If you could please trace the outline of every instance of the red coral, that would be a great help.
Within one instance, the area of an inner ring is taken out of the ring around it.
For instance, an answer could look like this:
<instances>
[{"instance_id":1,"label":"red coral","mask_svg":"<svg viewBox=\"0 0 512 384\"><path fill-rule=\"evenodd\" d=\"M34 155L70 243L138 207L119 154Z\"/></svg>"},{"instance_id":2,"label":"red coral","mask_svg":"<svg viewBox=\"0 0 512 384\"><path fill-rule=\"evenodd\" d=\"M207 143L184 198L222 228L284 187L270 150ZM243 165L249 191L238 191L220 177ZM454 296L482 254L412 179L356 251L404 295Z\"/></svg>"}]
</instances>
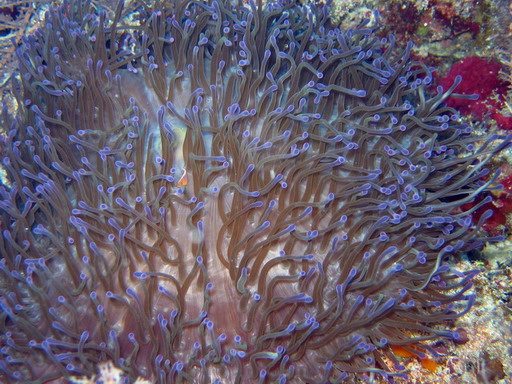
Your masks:
<instances>
[{"instance_id":1,"label":"red coral","mask_svg":"<svg viewBox=\"0 0 512 384\"><path fill-rule=\"evenodd\" d=\"M447 104L465 114L481 119L485 117L489 117L495 120L500 128L507 129L512 129L512 117L505 116L502 112L504 105L504 98L510 84L498 76L503 67L497 60L477 57L468 57L454 64L446 76L440 79L439 83L444 89L448 89L453 83L456 76L462 76L462 82L456 89L457 93L468 95L476 94L479 96L478 100L471 100L452 97L447 99Z\"/></svg>"},{"instance_id":2,"label":"red coral","mask_svg":"<svg viewBox=\"0 0 512 384\"><path fill-rule=\"evenodd\" d=\"M485 204L472 213L472 223L476 225L485 211L489 210L493 210L493 215L484 223L483 228L492 236L502 235L503 229L507 222L507 216L500 206L504 202L508 202L508 198L503 200L494 198L491 202ZM482 201L485 195L477 198L474 202L466 204L461 207L464 210L469 210ZM506 207L511 207L508 203Z\"/></svg>"}]
</instances>

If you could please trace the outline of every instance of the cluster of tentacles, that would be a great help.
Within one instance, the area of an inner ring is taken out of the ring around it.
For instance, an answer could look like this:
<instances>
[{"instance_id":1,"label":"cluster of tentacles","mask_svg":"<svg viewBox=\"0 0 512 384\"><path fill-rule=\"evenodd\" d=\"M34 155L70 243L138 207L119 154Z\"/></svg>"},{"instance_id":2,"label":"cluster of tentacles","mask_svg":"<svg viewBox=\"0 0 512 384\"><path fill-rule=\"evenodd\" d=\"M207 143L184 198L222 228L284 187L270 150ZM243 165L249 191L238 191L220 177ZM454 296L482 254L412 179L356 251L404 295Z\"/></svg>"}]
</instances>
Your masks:
<instances>
[{"instance_id":1,"label":"cluster of tentacles","mask_svg":"<svg viewBox=\"0 0 512 384\"><path fill-rule=\"evenodd\" d=\"M138 11L138 25L129 24L121 3L112 18L79 0L48 11L45 27L25 39L18 50L22 83L18 116L3 116L2 165L7 174L0 188L0 331L0 380L7 383L40 383L93 374L97 363L110 360L130 380L144 376L156 383L209 382L350 383L364 376L402 376L405 371L390 346L404 346L420 356L433 353L428 340L459 337L446 323L466 313L474 299L468 292L474 272L460 273L444 262L448 255L480 245L479 229L489 212L474 226L470 214L488 201L484 200L467 212L460 207L490 187L495 178L482 182L488 160L506 146L510 139L493 137L479 147L477 138L443 102L457 86L430 95L431 70L410 60L410 47L397 54L394 38L378 39L368 27L345 32L331 25L325 6L300 6L294 2L236 5L223 1L181 1Z\"/></svg>"}]
</instances>

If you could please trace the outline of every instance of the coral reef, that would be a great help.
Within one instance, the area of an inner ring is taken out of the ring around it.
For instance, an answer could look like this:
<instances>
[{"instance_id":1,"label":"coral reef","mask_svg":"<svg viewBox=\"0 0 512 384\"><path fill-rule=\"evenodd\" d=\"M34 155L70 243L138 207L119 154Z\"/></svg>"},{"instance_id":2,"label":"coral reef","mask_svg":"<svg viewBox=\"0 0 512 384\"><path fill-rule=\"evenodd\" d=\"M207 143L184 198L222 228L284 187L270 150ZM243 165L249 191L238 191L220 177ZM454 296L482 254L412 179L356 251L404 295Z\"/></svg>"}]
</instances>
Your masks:
<instances>
[{"instance_id":1,"label":"coral reef","mask_svg":"<svg viewBox=\"0 0 512 384\"><path fill-rule=\"evenodd\" d=\"M22 88L13 88L19 109L14 117L6 107L3 114L2 163L7 173L0 187L1 260L0 265L0 378L9 383L115 380L122 376L135 383L143 377L152 382L326 382L393 381L408 373L402 359L418 360L426 370L437 371L438 343L448 346L466 341L465 331L455 328L457 319L468 312L476 297L470 292L475 269L458 270L447 260L460 252L478 249L486 238L482 228L492 212L482 209L497 191L496 176L486 169L493 157L509 145L510 137L478 137L453 108L444 104L463 79L431 93L432 69L411 59L411 44L398 50L395 37L383 38L365 25L350 31L333 28L324 6L300 6L291 1L267 4L183 1L149 7L143 1L127 12L121 3L112 15L89 2L74 1L49 11L42 29L23 39L17 51Z\"/></svg>"}]
</instances>

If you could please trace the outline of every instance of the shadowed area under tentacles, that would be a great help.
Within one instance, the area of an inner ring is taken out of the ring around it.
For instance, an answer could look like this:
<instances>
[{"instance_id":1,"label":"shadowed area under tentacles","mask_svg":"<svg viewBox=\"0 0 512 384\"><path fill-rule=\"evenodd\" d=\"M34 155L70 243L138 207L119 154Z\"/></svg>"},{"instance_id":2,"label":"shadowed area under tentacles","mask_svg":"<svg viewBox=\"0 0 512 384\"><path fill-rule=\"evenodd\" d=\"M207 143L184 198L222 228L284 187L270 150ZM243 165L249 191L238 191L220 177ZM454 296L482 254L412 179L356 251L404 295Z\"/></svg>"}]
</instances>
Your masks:
<instances>
[{"instance_id":1,"label":"shadowed area under tentacles","mask_svg":"<svg viewBox=\"0 0 512 384\"><path fill-rule=\"evenodd\" d=\"M435 355L428 340L458 337L448 323L468 311L475 297L468 292L474 272L459 273L445 262L448 255L479 246L484 238L480 228L489 211L473 226L471 213L489 200L484 199L467 212L460 207L494 184L495 176L482 181L489 160L509 144L510 138L491 137L483 144L444 102L457 85L430 95L431 69L410 60L410 45L403 53L394 50L394 38L380 39L366 26L347 32L332 27L325 6L300 6L291 1L233 6L227 1L182 1L148 10L141 5L137 26L128 25L121 2L111 21L105 12L95 12L88 2L76 1L48 11L45 28L26 38L17 50L22 78L18 116L1 118L8 131L0 144L7 177L0 189L0 296L0 380L7 383L66 382L70 376L94 375L97 363L111 360L131 382L142 376L156 383L353 383L359 378L400 377L407 373L390 348L401 345L420 356Z\"/></svg>"}]
</instances>

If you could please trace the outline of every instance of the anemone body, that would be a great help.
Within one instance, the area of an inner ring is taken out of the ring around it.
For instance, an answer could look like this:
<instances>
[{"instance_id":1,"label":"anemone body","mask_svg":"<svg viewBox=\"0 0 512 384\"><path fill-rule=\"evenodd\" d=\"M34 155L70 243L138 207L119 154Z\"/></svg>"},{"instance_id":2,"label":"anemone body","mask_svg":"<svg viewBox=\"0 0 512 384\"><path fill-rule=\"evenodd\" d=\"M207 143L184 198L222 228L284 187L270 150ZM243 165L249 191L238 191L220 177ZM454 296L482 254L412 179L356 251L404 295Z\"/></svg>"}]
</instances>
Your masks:
<instances>
[{"instance_id":1,"label":"anemone body","mask_svg":"<svg viewBox=\"0 0 512 384\"><path fill-rule=\"evenodd\" d=\"M460 208L489 186L480 180L487 172L483 166L508 143L508 139L476 149L476 137L443 102L453 89L428 95L426 89L432 79L430 70L409 60L410 48L396 53L393 38L377 39L369 28L343 32L330 24L325 7L303 7L291 2L232 6L229 1L181 1L169 7L140 10L140 26L127 25L121 4L112 20L81 1L48 11L45 28L24 40L18 51L22 81L19 115L2 119L10 125L2 144L7 179L0 188L1 237L0 241L1 345L0 378L7 383L65 382L71 376L93 375L97 362L112 361L130 381L142 376L156 383L253 383L350 383L364 377L404 375L389 346L402 345L421 356L431 339L457 337L445 324L468 311L474 297L468 293L472 273L459 273L443 262L450 254L479 245L478 226L471 223L471 212Z\"/></svg>"}]
</instances>

